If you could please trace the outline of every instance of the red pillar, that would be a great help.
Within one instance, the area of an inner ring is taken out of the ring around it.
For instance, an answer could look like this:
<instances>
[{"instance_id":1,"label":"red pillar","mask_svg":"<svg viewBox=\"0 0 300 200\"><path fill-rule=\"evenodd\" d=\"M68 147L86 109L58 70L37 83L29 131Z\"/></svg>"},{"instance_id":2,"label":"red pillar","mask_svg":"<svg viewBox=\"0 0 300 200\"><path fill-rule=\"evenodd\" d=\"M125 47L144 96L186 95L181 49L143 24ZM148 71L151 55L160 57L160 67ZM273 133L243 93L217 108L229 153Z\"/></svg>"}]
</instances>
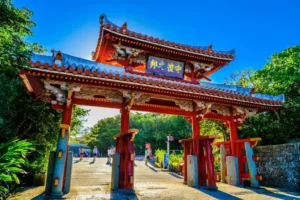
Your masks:
<instances>
[{"instance_id":1,"label":"red pillar","mask_svg":"<svg viewBox=\"0 0 300 200\"><path fill-rule=\"evenodd\" d=\"M63 111L62 118L62 124L66 124L71 125L72 114L73 108L73 104L69 105L69 106L66 104Z\"/></svg>"},{"instance_id":2,"label":"red pillar","mask_svg":"<svg viewBox=\"0 0 300 200\"><path fill-rule=\"evenodd\" d=\"M132 190L134 186L133 182L134 180L134 157L132 160L132 156L134 153L134 146L133 141L129 141L131 140L131 134L127 134L127 135L122 136L117 139L116 149L119 154L120 152L120 166L119 185L119 189L123 189ZM129 127L130 113L126 108L127 105L124 102L121 109L121 128L120 130L121 134L127 131L128 131Z\"/></svg>"},{"instance_id":3,"label":"red pillar","mask_svg":"<svg viewBox=\"0 0 300 200\"><path fill-rule=\"evenodd\" d=\"M208 139L206 140L205 141L206 150L207 162L207 173L208 185L206 186L211 187L216 187L216 183L214 177L214 167L212 151L211 143L213 140Z\"/></svg>"},{"instance_id":4,"label":"red pillar","mask_svg":"<svg viewBox=\"0 0 300 200\"><path fill-rule=\"evenodd\" d=\"M62 115L62 122L60 126L60 132L58 135L58 139L56 153L56 157L54 167L53 178L55 181L53 182L52 193L53 196L62 196L63 194L64 185L65 181L66 168L68 152L68 143L70 134L69 131L69 127L71 123L73 105L72 104L70 105L64 105L64 107Z\"/></svg>"},{"instance_id":5,"label":"red pillar","mask_svg":"<svg viewBox=\"0 0 300 200\"><path fill-rule=\"evenodd\" d=\"M200 137L200 121L196 116L196 112L192 117L192 128L193 138L194 154L197 155L199 154L199 145L197 140L194 139L199 139Z\"/></svg>"},{"instance_id":6,"label":"red pillar","mask_svg":"<svg viewBox=\"0 0 300 200\"><path fill-rule=\"evenodd\" d=\"M188 148L187 144L185 144L183 145L184 149L184 170L183 174L184 178L184 182L186 185L187 181L187 157L189 150L188 152Z\"/></svg>"},{"instance_id":7,"label":"red pillar","mask_svg":"<svg viewBox=\"0 0 300 200\"><path fill-rule=\"evenodd\" d=\"M194 155L198 156L197 157L198 167L198 185L201 186L205 186L206 184L206 169L205 162L203 159L205 155L204 148L205 145L201 144L204 142L199 140L200 136L200 119L198 118L197 117L195 112L194 115L192 117L192 122L193 140L193 149Z\"/></svg>"},{"instance_id":8,"label":"red pillar","mask_svg":"<svg viewBox=\"0 0 300 200\"><path fill-rule=\"evenodd\" d=\"M72 114L73 109L73 105L72 102L69 106L66 104L64 109L63 112L62 120L62 124L69 124L67 125L71 126ZM63 186L62 190L63 189L64 189L66 175L67 165L68 156L69 148L68 144L69 144L70 137L70 133L68 133L68 139L66 149L67 150L66 153L67 153L66 156L64 163L65 163L64 168Z\"/></svg>"},{"instance_id":9,"label":"red pillar","mask_svg":"<svg viewBox=\"0 0 300 200\"><path fill-rule=\"evenodd\" d=\"M236 150L234 141L236 141L238 139L237 130L236 126L233 120L234 119L230 119L229 121L230 135L231 151L231 156L236 156Z\"/></svg>"}]
</instances>

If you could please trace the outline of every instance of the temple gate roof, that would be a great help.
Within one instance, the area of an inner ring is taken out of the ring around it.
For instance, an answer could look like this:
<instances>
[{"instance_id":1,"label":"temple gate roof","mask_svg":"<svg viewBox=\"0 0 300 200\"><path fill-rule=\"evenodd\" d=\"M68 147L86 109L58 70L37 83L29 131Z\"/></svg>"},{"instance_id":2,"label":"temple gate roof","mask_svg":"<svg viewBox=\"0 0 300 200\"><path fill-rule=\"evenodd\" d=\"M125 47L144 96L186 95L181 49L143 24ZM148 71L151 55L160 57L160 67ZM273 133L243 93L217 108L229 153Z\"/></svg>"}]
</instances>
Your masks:
<instances>
[{"instance_id":1,"label":"temple gate roof","mask_svg":"<svg viewBox=\"0 0 300 200\"><path fill-rule=\"evenodd\" d=\"M145 75L139 75L128 73L122 68L107 65L73 56L59 52L54 52L53 56L49 56L34 54L31 58L30 64L32 67L32 71L45 72L54 73L58 75L67 75L79 78L80 77L85 77L92 80L109 80L118 83L122 82L134 85L138 85L153 88L175 91L178 93L187 93L193 96L198 95L208 100L218 100L235 104L241 104L256 107L275 108L281 106L284 101L284 95L280 95L276 96L256 93L255 94L251 88L244 88L237 86L219 84L206 82L202 82L197 85L186 82L180 82L161 78L157 78ZM29 84L35 84L29 80ZM74 80L70 78L70 82ZM38 96L42 94L34 94ZM31 93L34 93L33 89ZM60 59L58 60L58 55Z\"/></svg>"},{"instance_id":2,"label":"temple gate roof","mask_svg":"<svg viewBox=\"0 0 300 200\"><path fill-rule=\"evenodd\" d=\"M203 46L195 46L177 43L136 32L129 30L126 21L122 26L118 26L108 20L105 14L100 16L100 30L96 49L93 53L93 60L110 65L126 68L126 56L133 58L132 66L134 70L145 71L145 63L148 55L153 55L182 61L186 63L186 65L191 65L191 73L187 69L186 73L186 77L199 79L203 78L208 79L207 77L231 62L234 58L235 50L225 51L218 51L213 49L213 45ZM198 73L200 72L201 76L195 77L194 76L193 72Z\"/></svg>"}]
</instances>

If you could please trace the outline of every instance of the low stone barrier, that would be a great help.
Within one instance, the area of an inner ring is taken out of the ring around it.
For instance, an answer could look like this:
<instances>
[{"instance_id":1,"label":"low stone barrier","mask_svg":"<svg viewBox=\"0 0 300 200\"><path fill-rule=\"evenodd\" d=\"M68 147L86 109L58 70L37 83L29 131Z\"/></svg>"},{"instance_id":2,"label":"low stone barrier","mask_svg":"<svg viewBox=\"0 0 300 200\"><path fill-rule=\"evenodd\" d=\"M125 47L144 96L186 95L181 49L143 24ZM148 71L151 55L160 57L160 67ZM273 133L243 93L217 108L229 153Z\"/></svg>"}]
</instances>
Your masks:
<instances>
[{"instance_id":1,"label":"low stone barrier","mask_svg":"<svg viewBox=\"0 0 300 200\"><path fill-rule=\"evenodd\" d=\"M282 188L286 188L290 190L296 191L300 191L300 143L293 143L289 144L276 145L260 146L254 147L255 155L259 157L259 159L257 162L257 166L258 174L264 178L260 182L261 185Z\"/></svg>"}]
</instances>

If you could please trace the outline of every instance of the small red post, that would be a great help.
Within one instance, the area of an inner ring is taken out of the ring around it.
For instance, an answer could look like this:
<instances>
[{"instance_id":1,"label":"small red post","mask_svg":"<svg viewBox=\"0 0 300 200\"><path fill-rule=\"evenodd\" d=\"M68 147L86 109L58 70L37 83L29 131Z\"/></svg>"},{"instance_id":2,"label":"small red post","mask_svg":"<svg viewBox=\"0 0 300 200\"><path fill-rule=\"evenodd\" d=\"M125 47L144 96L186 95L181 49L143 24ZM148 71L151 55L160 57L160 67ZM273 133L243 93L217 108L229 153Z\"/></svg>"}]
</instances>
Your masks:
<instances>
[{"instance_id":1,"label":"small red post","mask_svg":"<svg viewBox=\"0 0 300 200\"><path fill-rule=\"evenodd\" d=\"M187 156L189 151L189 147L187 143L183 143L184 151L184 174L183 172L184 179L184 183L187 183Z\"/></svg>"},{"instance_id":2,"label":"small red post","mask_svg":"<svg viewBox=\"0 0 300 200\"><path fill-rule=\"evenodd\" d=\"M198 182L199 186L206 186L206 173L207 175L206 168L206 157L207 153L205 147L205 140L199 140L198 143L199 153L197 157L198 161Z\"/></svg>"},{"instance_id":3,"label":"small red post","mask_svg":"<svg viewBox=\"0 0 300 200\"><path fill-rule=\"evenodd\" d=\"M230 119L229 121L230 135L231 151L231 156L236 156L236 147L234 142L238 139L237 133L237 129L235 124L233 120L234 119Z\"/></svg>"},{"instance_id":4,"label":"small red post","mask_svg":"<svg viewBox=\"0 0 300 200\"><path fill-rule=\"evenodd\" d=\"M211 187L215 187L216 185L216 183L214 177L214 167L212 155L211 139L206 139L205 142L206 149L207 165L208 182L208 186Z\"/></svg>"},{"instance_id":5,"label":"small red post","mask_svg":"<svg viewBox=\"0 0 300 200\"><path fill-rule=\"evenodd\" d=\"M200 120L197 118L195 110L194 113L192 117L192 126L193 140L194 154L198 156L199 154L199 144L197 140L195 140L200 138Z\"/></svg>"}]
</instances>

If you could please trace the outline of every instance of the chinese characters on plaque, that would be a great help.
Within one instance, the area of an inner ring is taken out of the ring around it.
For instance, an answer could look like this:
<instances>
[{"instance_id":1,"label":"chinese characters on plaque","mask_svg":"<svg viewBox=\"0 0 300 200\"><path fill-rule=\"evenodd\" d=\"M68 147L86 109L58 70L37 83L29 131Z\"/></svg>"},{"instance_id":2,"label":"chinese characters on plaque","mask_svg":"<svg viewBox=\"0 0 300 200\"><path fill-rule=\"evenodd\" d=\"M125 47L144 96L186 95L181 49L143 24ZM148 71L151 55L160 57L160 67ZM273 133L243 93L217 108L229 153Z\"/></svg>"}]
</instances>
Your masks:
<instances>
[{"instance_id":1,"label":"chinese characters on plaque","mask_svg":"<svg viewBox=\"0 0 300 200\"><path fill-rule=\"evenodd\" d=\"M148 58L147 65L147 72L158 75L171 77L176 78L183 78L184 72L184 62L176 61L163 58L161 58L153 56L149 56Z\"/></svg>"}]
</instances>

